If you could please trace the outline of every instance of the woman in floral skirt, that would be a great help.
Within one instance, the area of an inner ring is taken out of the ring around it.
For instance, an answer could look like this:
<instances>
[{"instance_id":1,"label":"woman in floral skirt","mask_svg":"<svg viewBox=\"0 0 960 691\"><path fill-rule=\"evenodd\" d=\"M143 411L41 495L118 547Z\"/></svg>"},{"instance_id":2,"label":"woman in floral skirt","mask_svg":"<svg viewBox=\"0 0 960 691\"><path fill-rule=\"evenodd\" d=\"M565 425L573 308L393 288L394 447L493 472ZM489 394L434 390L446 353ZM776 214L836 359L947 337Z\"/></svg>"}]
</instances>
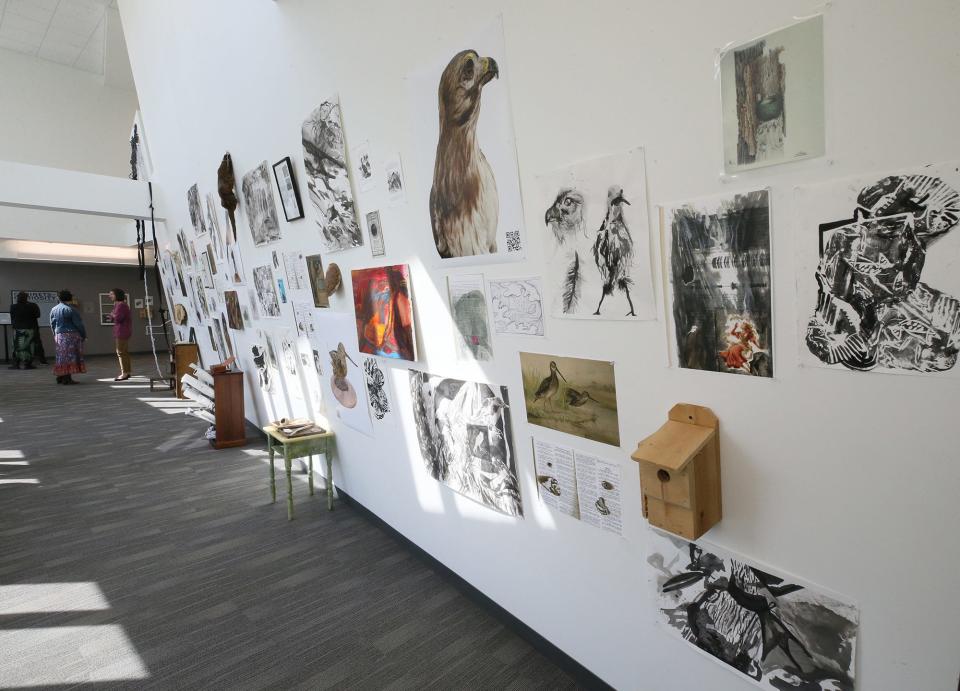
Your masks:
<instances>
[{"instance_id":1,"label":"woman in floral skirt","mask_svg":"<svg viewBox=\"0 0 960 691\"><path fill-rule=\"evenodd\" d=\"M50 326L53 331L56 345L56 363L54 369L58 384L74 384L73 374L86 372L83 356L83 342L86 338L86 331L81 317L78 311L69 304L73 299L72 293L67 290L63 290L58 293L59 304L50 311Z\"/></svg>"}]
</instances>

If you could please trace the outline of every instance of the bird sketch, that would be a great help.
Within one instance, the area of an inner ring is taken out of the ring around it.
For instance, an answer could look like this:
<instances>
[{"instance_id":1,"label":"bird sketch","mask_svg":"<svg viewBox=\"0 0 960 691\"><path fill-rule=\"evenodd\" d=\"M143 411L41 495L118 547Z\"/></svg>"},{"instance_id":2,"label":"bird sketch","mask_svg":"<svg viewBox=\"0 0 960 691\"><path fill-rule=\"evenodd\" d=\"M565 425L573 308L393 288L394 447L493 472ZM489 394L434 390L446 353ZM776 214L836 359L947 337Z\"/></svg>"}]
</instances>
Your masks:
<instances>
[{"instance_id":1,"label":"bird sketch","mask_svg":"<svg viewBox=\"0 0 960 691\"><path fill-rule=\"evenodd\" d=\"M557 317L592 319L651 319L656 317L649 260L645 181L642 148L624 153L586 161L539 178L544 211L544 239L548 249L548 282L553 290L552 313Z\"/></svg>"},{"instance_id":2,"label":"bird sketch","mask_svg":"<svg viewBox=\"0 0 960 691\"><path fill-rule=\"evenodd\" d=\"M357 366L353 360L346 351L344 344L340 342L337 349L329 352L332 372L331 381L331 390L338 402L346 408L352 408L356 406L357 400L357 394L347 377L348 373L347 361Z\"/></svg>"},{"instance_id":3,"label":"bird sketch","mask_svg":"<svg viewBox=\"0 0 960 691\"><path fill-rule=\"evenodd\" d=\"M349 314L319 310L314 313L315 336L311 339L311 346L328 354L331 371L324 375L327 388L335 400L334 412L342 423L361 433L370 436L374 434L363 368L359 365L361 358L356 345L356 320Z\"/></svg>"},{"instance_id":4,"label":"bird sketch","mask_svg":"<svg viewBox=\"0 0 960 691\"><path fill-rule=\"evenodd\" d=\"M855 606L811 587L793 583L750 564L742 558L654 532L648 562L655 574L658 609L668 630L767 689L797 689L851 691L855 688L855 653L858 635L859 613Z\"/></svg>"},{"instance_id":5,"label":"bird sketch","mask_svg":"<svg viewBox=\"0 0 960 691\"><path fill-rule=\"evenodd\" d=\"M490 81L499 76L499 66L494 58L480 56L473 50L464 50L454 56L443 71L438 89L439 131L430 201L430 216L436 248L441 258L460 257L497 252L497 228L499 213L499 200L494 172L480 148L476 131L479 118L482 90Z\"/></svg>"},{"instance_id":6,"label":"bird sketch","mask_svg":"<svg viewBox=\"0 0 960 691\"><path fill-rule=\"evenodd\" d=\"M488 384L441 377L411 369L409 375L413 414L421 450L427 470L433 478L445 484L458 493L508 515L519 516L523 514L516 463L512 446L507 387L495 388Z\"/></svg>"},{"instance_id":7,"label":"bird sketch","mask_svg":"<svg viewBox=\"0 0 960 691\"><path fill-rule=\"evenodd\" d=\"M629 274L633 251L633 241L623 217L622 204L631 204L623 197L623 189L619 187L612 187L608 190L607 201L607 214L594 242L593 249L593 256L603 280L602 293L594 315L599 315L603 300L616 289L624 292L630 308L626 316L637 316L629 292L629 287L632 281Z\"/></svg>"},{"instance_id":8,"label":"bird sketch","mask_svg":"<svg viewBox=\"0 0 960 691\"><path fill-rule=\"evenodd\" d=\"M521 352L519 354L528 422L585 438L618 446L620 438L613 362Z\"/></svg>"},{"instance_id":9,"label":"bird sketch","mask_svg":"<svg viewBox=\"0 0 960 691\"><path fill-rule=\"evenodd\" d=\"M363 245L363 241L346 166L346 154L339 103L333 97L313 110L304 122L301 131L308 191L310 199L317 213L316 219L325 251L332 252Z\"/></svg>"}]
</instances>

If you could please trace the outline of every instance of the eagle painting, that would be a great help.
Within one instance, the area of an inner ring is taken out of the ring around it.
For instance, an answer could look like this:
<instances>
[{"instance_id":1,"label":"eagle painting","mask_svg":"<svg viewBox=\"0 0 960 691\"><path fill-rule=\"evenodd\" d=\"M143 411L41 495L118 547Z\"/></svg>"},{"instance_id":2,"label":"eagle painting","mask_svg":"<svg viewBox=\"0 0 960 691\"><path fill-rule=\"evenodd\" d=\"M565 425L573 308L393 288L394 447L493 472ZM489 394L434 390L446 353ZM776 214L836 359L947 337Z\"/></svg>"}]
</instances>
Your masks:
<instances>
[{"instance_id":1,"label":"eagle painting","mask_svg":"<svg viewBox=\"0 0 960 691\"><path fill-rule=\"evenodd\" d=\"M480 109L481 92L484 86L499 75L498 63L491 57L480 57L475 50L465 50L455 55L443 71L438 88L439 132L430 202L431 221L436 248L441 258L448 258L493 253L497 252L497 231L499 203L494 173L478 144L476 130Z\"/></svg>"}]
</instances>

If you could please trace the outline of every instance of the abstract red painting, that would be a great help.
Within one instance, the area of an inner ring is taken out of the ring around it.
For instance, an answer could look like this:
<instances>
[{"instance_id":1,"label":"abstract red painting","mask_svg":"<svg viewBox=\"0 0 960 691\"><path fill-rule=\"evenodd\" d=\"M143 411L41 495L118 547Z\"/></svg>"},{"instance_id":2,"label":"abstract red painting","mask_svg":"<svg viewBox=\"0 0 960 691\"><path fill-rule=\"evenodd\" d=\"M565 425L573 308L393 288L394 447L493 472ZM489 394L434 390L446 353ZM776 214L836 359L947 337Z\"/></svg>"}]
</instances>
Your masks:
<instances>
[{"instance_id":1,"label":"abstract red painting","mask_svg":"<svg viewBox=\"0 0 960 691\"><path fill-rule=\"evenodd\" d=\"M409 285L409 269L407 264L352 270L352 279L359 348L361 352L384 357L416 361L416 343L413 319L413 306Z\"/></svg>"}]
</instances>

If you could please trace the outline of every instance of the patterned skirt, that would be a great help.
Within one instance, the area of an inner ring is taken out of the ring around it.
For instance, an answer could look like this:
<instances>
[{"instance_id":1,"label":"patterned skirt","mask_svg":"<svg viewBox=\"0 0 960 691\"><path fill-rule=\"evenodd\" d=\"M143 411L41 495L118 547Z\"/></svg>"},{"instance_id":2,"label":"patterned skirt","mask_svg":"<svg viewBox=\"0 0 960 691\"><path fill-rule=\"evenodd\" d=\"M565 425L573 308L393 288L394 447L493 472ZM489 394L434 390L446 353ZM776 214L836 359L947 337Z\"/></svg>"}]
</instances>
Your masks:
<instances>
[{"instance_id":1,"label":"patterned skirt","mask_svg":"<svg viewBox=\"0 0 960 691\"><path fill-rule=\"evenodd\" d=\"M35 332L31 329L16 329L14 333L14 356L18 362L29 363L33 360L35 348L34 341L34 336Z\"/></svg>"},{"instance_id":2,"label":"patterned skirt","mask_svg":"<svg viewBox=\"0 0 960 691\"><path fill-rule=\"evenodd\" d=\"M83 339L77 331L55 334L56 352L56 364L54 368L54 375L61 376L86 372L83 356Z\"/></svg>"}]
</instances>

